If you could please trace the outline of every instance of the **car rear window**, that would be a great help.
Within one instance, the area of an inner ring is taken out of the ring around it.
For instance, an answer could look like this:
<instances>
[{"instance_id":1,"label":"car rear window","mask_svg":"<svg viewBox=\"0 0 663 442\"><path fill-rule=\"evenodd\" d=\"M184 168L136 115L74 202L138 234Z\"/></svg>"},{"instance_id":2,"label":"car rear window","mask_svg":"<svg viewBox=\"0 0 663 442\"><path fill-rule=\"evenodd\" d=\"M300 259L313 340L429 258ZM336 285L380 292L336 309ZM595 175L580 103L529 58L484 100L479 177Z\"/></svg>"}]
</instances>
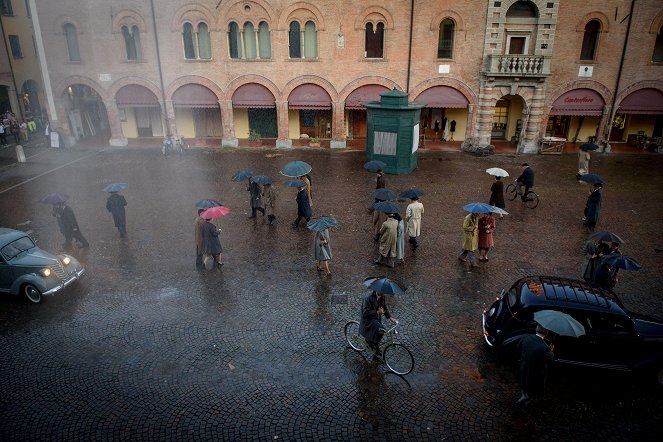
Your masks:
<instances>
[{"instance_id":1,"label":"car rear window","mask_svg":"<svg viewBox=\"0 0 663 442\"><path fill-rule=\"evenodd\" d=\"M21 253L36 247L36 246L30 237L26 236L18 239L4 246L0 251L4 257L8 260L12 259Z\"/></svg>"}]
</instances>

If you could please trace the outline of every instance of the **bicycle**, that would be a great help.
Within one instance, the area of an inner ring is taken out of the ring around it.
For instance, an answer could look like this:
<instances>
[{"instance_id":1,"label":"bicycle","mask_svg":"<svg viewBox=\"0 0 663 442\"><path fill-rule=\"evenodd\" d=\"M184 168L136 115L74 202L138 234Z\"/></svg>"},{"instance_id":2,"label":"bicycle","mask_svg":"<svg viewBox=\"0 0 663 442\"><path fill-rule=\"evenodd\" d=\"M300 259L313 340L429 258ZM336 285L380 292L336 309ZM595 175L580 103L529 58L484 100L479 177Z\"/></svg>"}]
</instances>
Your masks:
<instances>
[{"instance_id":1,"label":"bicycle","mask_svg":"<svg viewBox=\"0 0 663 442\"><path fill-rule=\"evenodd\" d=\"M404 345L394 341L394 336L398 333L397 328L399 324L397 321L392 328L384 329L384 335L388 341L381 351L380 355L386 366L394 373L400 375L407 375L414 369L414 357L408 348ZM360 333L360 325L358 321L352 320L346 323L344 329L345 338L350 347L356 351L361 352L365 351L367 347L367 343Z\"/></svg>"},{"instance_id":2,"label":"bicycle","mask_svg":"<svg viewBox=\"0 0 663 442\"><path fill-rule=\"evenodd\" d=\"M172 136L165 139L162 144L162 152L165 157L168 157L172 153L177 153L181 157L184 150L188 150L189 146L182 137L177 136L173 137Z\"/></svg>"},{"instance_id":3,"label":"bicycle","mask_svg":"<svg viewBox=\"0 0 663 442\"><path fill-rule=\"evenodd\" d=\"M537 207L539 203L539 195L530 189L525 195L525 199L523 202L526 207L533 209ZM509 201L515 200L517 196L522 196L521 185L514 183L510 183L506 188L506 194Z\"/></svg>"}]
</instances>

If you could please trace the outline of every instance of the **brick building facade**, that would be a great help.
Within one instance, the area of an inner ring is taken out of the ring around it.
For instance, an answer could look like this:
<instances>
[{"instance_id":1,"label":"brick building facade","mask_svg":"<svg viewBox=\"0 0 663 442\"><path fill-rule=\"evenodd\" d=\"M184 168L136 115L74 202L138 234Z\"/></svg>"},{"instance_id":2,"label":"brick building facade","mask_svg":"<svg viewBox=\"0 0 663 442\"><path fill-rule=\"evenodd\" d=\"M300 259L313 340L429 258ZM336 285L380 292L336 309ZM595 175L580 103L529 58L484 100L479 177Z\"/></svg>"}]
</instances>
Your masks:
<instances>
[{"instance_id":1,"label":"brick building facade","mask_svg":"<svg viewBox=\"0 0 663 442\"><path fill-rule=\"evenodd\" d=\"M378 94L396 87L409 93L410 100L423 103L421 128L427 138L450 139L483 145L495 140L511 141L518 152L536 152L541 137L554 136L570 139L624 142L637 133L660 137L663 130L663 5L658 0L553 1L460 1L386 0L382 2L257 0L208 0L184 4L175 0L123 0L108 3L96 0L35 0L53 96L56 121L75 138L108 132L111 144L123 145L131 138L162 137L168 132L232 147L251 135L272 140L278 147L289 147L309 137L323 138L332 148L362 141L366 135L366 111L361 103L380 99Z\"/></svg>"}]
</instances>

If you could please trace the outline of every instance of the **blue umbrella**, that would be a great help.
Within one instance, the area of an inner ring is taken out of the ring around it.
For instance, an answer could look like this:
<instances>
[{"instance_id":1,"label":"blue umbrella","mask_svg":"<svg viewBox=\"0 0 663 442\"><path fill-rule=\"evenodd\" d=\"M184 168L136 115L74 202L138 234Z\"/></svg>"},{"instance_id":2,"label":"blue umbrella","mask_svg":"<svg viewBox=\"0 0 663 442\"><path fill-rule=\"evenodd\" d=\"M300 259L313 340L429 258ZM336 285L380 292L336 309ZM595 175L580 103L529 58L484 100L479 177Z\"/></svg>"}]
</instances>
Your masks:
<instances>
[{"instance_id":1,"label":"blue umbrella","mask_svg":"<svg viewBox=\"0 0 663 442\"><path fill-rule=\"evenodd\" d=\"M464 210L471 213L488 213L495 212L495 207L491 205L485 203L479 202L473 202L463 206Z\"/></svg>"},{"instance_id":2,"label":"blue umbrella","mask_svg":"<svg viewBox=\"0 0 663 442\"><path fill-rule=\"evenodd\" d=\"M400 208L397 204L392 202L384 201L385 202L380 202L374 203L372 207L375 211L387 213L400 213Z\"/></svg>"},{"instance_id":3,"label":"blue umbrella","mask_svg":"<svg viewBox=\"0 0 663 442\"><path fill-rule=\"evenodd\" d=\"M534 312L534 321L546 329L562 336L578 337L586 334L584 327L579 321L567 314L556 310L542 310L540 311Z\"/></svg>"},{"instance_id":4,"label":"blue umbrella","mask_svg":"<svg viewBox=\"0 0 663 442\"><path fill-rule=\"evenodd\" d=\"M407 199L418 198L426 193L416 188L411 188L404 191L399 194L399 198L403 199Z\"/></svg>"},{"instance_id":5,"label":"blue umbrella","mask_svg":"<svg viewBox=\"0 0 663 442\"><path fill-rule=\"evenodd\" d=\"M337 224L336 219L330 216L321 216L321 217L314 219L307 223L307 228L313 231L322 231L336 226Z\"/></svg>"},{"instance_id":6,"label":"blue umbrella","mask_svg":"<svg viewBox=\"0 0 663 442\"><path fill-rule=\"evenodd\" d=\"M624 241L617 235L611 232L607 231L599 231L592 233L589 238L599 241L613 242L621 245Z\"/></svg>"},{"instance_id":7,"label":"blue umbrella","mask_svg":"<svg viewBox=\"0 0 663 442\"><path fill-rule=\"evenodd\" d=\"M105 192L111 193L113 192L117 192L125 189L129 186L128 185L127 183L112 183L107 186L102 190Z\"/></svg>"},{"instance_id":8,"label":"blue umbrella","mask_svg":"<svg viewBox=\"0 0 663 442\"><path fill-rule=\"evenodd\" d=\"M303 176L309 173L313 169L309 164L302 161L294 161L289 163L281 170L281 174L288 177L296 177Z\"/></svg>"},{"instance_id":9,"label":"blue umbrella","mask_svg":"<svg viewBox=\"0 0 663 442\"><path fill-rule=\"evenodd\" d=\"M263 175L252 176L251 180L255 182L260 185L271 184L272 184L272 180L271 177Z\"/></svg>"},{"instance_id":10,"label":"blue umbrella","mask_svg":"<svg viewBox=\"0 0 663 442\"><path fill-rule=\"evenodd\" d=\"M372 160L365 163L364 166L365 169L371 172L377 172L377 170L382 169L386 166L386 163L382 161L376 160Z\"/></svg>"},{"instance_id":11,"label":"blue umbrella","mask_svg":"<svg viewBox=\"0 0 663 442\"><path fill-rule=\"evenodd\" d=\"M64 202L69 198L69 196L64 194L55 193L47 195L39 201L45 204L56 204Z\"/></svg>"},{"instance_id":12,"label":"blue umbrella","mask_svg":"<svg viewBox=\"0 0 663 442\"><path fill-rule=\"evenodd\" d=\"M223 204L222 203L212 199L202 199L195 203L196 208L201 209L206 209L212 207L219 206L223 206Z\"/></svg>"},{"instance_id":13,"label":"blue umbrella","mask_svg":"<svg viewBox=\"0 0 663 442\"><path fill-rule=\"evenodd\" d=\"M597 183L601 183L601 184L605 183L605 181L603 177L599 175L593 174L587 174L585 175L581 175L578 179L585 182L592 184Z\"/></svg>"},{"instance_id":14,"label":"blue umbrella","mask_svg":"<svg viewBox=\"0 0 663 442\"><path fill-rule=\"evenodd\" d=\"M392 201L396 199L396 194L392 191L388 189L384 188L381 188L374 190L372 194L374 198L378 199L382 201Z\"/></svg>"},{"instance_id":15,"label":"blue umbrella","mask_svg":"<svg viewBox=\"0 0 663 442\"><path fill-rule=\"evenodd\" d=\"M602 259L603 262L612 266L616 268L627 270L638 270L642 267L636 260L628 256L624 255L620 253L611 253L613 254L604 255Z\"/></svg>"},{"instance_id":16,"label":"blue umbrella","mask_svg":"<svg viewBox=\"0 0 663 442\"><path fill-rule=\"evenodd\" d=\"M584 151L593 151L598 149L600 147L596 144L591 143L587 143L580 146L580 149Z\"/></svg>"},{"instance_id":17,"label":"blue umbrella","mask_svg":"<svg viewBox=\"0 0 663 442\"><path fill-rule=\"evenodd\" d=\"M240 170L232 177L232 181L236 182L240 182L252 177L254 174L252 171L248 170Z\"/></svg>"},{"instance_id":18,"label":"blue umbrella","mask_svg":"<svg viewBox=\"0 0 663 442\"><path fill-rule=\"evenodd\" d=\"M363 280L363 285L372 290L378 293L395 295L404 293L405 290L401 288L398 284L391 280L386 277L370 277Z\"/></svg>"},{"instance_id":19,"label":"blue umbrella","mask_svg":"<svg viewBox=\"0 0 663 442\"><path fill-rule=\"evenodd\" d=\"M290 187L303 187L307 184L302 180L289 180L285 182L285 186Z\"/></svg>"}]
</instances>

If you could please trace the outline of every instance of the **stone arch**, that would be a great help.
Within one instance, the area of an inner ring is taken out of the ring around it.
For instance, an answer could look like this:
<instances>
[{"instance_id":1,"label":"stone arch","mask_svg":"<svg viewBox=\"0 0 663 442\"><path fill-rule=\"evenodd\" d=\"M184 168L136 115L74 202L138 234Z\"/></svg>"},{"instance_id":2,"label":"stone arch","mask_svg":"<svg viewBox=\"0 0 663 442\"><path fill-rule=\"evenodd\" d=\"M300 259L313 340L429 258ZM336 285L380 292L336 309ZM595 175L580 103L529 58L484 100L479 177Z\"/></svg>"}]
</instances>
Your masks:
<instances>
[{"instance_id":1,"label":"stone arch","mask_svg":"<svg viewBox=\"0 0 663 442\"><path fill-rule=\"evenodd\" d=\"M222 100L231 100L234 93L238 88L246 84L252 83L259 84L269 90L275 98L275 101L282 101L281 93L277 86L270 80L260 75L251 74L242 76L236 78L227 85L226 92Z\"/></svg>"},{"instance_id":2,"label":"stone arch","mask_svg":"<svg viewBox=\"0 0 663 442\"><path fill-rule=\"evenodd\" d=\"M537 16L536 20L540 21L542 19L541 15L541 11L545 10L550 0L529 0L535 7L537 11L538 16ZM500 17L506 19L506 14L510 7L519 0L506 0L508 1L503 1L500 7Z\"/></svg>"},{"instance_id":3,"label":"stone arch","mask_svg":"<svg viewBox=\"0 0 663 442\"><path fill-rule=\"evenodd\" d=\"M165 96L166 94L166 100L172 101L172 96L177 89L187 84L198 84L206 87L212 91L220 101L225 95L225 93L216 83L209 79L204 77L193 75L188 75L177 78L167 86Z\"/></svg>"},{"instance_id":4,"label":"stone arch","mask_svg":"<svg viewBox=\"0 0 663 442\"><path fill-rule=\"evenodd\" d=\"M109 96L106 90L93 80L86 77L80 76L69 76L59 82L55 89L59 93L55 96L60 98L65 91L67 87L77 84L81 84L89 87L95 91L101 98L105 104L109 102ZM115 97L110 97L111 101Z\"/></svg>"},{"instance_id":5,"label":"stone arch","mask_svg":"<svg viewBox=\"0 0 663 442\"><path fill-rule=\"evenodd\" d=\"M109 87L108 92L108 96L114 99L117 93L122 87L133 84L142 86L146 88L152 92L157 98L160 102L162 100L162 96L160 88L155 84L150 81L145 79L141 77L131 77L124 77L116 81Z\"/></svg>"},{"instance_id":6,"label":"stone arch","mask_svg":"<svg viewBox=\"0 0 663 442\"><path fill-rule=\"evenodd\" d=\"M565 93L575 89L585 88L586 89L590 89L600 94L606 104L611 102L612 96L610 89L601 83L591 80L577 80L562 84L548 94L545 103L546 113L549 113L555 100Z\"/></svg>"},{"instance_id":7,"label":"stone arch","mask_svg":"<svg viewBox=\"0 0 663 442\"><path fill-rule=\"evenodd\" d=\"M649 32L653 34L658 34L660 30L663 25L663 11L661 11L653 18L650 27Z\"/></svg>"},{"instance_id":8,"label":"stone arch","mask_svg":"<svg viewBox=\"0 0 663 442\"><path fill-rule=\"evenodd\" d=\"M384 19L385 29L394 29L394 19L387 9L379 6L371 6L364 9L357 17L355 21L355 30L361 30L365 29L367 23L372 22L370 23L377 24L380 16Z\"/></svg>"},{"instance_id":9,"label":"stone arch","mask_svg":"<svg viewBox=\"0 0 663 442\"><path fill-rule=\"evenodd\" d=\"M642 80L644 81L637 82L629 86L618 93L616 97L615 103L616 103L614 111L615 113L622 101L633 92L643 89L655 89L663 92L663 82L654 80Z\"/></svg>"},{"instance_id":10,"label":"stone arch","mask_svg":"<svg viewBox=\"0 0 663 442\"><path fill-rule=\"evenodd\" d=\"M323 88L330 96L332 102L338 102L339 95L334 86L327 80L320 76L308 75L304 75L296 78L287 83L283 89L282 94L282 100L287 101L290 94L295 88L303 84L309 83L317 85Z\"/></svg>"},{"instance_id":11,"label":"stone arch","mask_svg":"<svg viewBox=\"0 0 663 442\"><path fill-rule=\"evenodd\" d=\"M392 80L388 78L379 76L365 76L356 79L347 84L338 94L339 101L345 101L350 94L355 90L363 86L370 85L379 85L384 86L391 90L395 88L400 89L399 85Z\"/></svg>"},{"instance_id":12,"label":"stone arch","mask_svg":"<svg viewBox=\"0 0 663 442\"><path fill-rule=\"evenodd\" d=\"M53 34L60 36L64 35L63 28L65 24L69 23L75 26L78 35L83 35L83 27L82 22L80 22L72 16L68 16L62 15L57 18L53 23L54 27L53 28Z\"/></svg>"},{"instance_id":13,"label":"stone arch","mask_svg":"<svg viewBox=\"0 0 663 442\"><path fill-rule=\"evenodd\" d=\"M267 22L272 30L275 26L278 20L277 15L269 3L263 0L238 0L231 1L223 5L218 14L218 29L227 33L229 23L234 21L241 26L246 22L250 22L256 27L262 21ZM247 5L251 8L248 13L244 9Z\"/></svg>"},{"instance_id":14,"label":"stone arch","mask_svg":"<svg viewBox=\"0 0 663 442\"><path fill-rule=\"evenodd\" d=\"M141 33L146 33L148 29L145 22L140 14L135 11L129 9L125 9L118 12L113 16L112 23L112 33L120 33L122 26L126 26L129 28L136 25Z\"/></svg>"},{"instance_id":15,"label":"stone arch","mask_svg":"<svg viewBox=\"0 0 663 442\"><path fill-rule=\"evenodd\" d=\"M453 78L434 78L423 81L411 89L409 93L411 97L416 97L418 96L427 89L437 86L449 86L461 92L466 98L471 105L476 105L478 102L478 97L468 85L461 81Z\"/></svg>"},{"instance_id":16,"label":"stone arch","mask_svg":"<svg viewBox=\"0 0 663 442\"><path fill-rule=\"evenodd\" d=\"M176 32L181 32L183 24L188 21L195 27L201 22L205 22L208 26L210 31L218 31L217 19L212 11L205 7L199 4L187 4L178 9L173 15L171 23L171 31Z\"/></svg>"},{"instance_id":17,"label":"stone arch","mask_svg":"<svg viewBox=\"0 0 663 442\"><path fill-rule=\"evenodd\" d=\"M461 15L451 10L444 10L434 16L430 24L430 31L439 31L441 22L445 19L448 18L454 21L456 29L455 30L456 32L460 32L464 31L464 23Z\"/></svg>"},{"instance_id":18,"label":"stone arch","mask_svg":"<svg viewBox=\"0 0 663 442\"><path fill-rule=\"evenodd\" d=\"M601 12L596 11L586 14L578 23L576 29L577 32L585 32L585 27L589 21L593 20L597 20L601 25L600 33L605 33L609 32L609 25L610 21L606 15Z\"/></svg>"},{"instance_id":19,"label":"stone arch","mask_svg":"<svg viewBox=\"0 0 663 442\"><path fill-rule=\"evenodd\" d=\"M319 32L325 30L325 27L323 15L317 7L310 3L306 2L297 2L284 9L280 16L278 23L279 27L279 30L289 30L289 23L294 20L299 21L302 25L306 23L306 21L313 20L316 24L316 28Z\"/></svg>"}]
</instances>

